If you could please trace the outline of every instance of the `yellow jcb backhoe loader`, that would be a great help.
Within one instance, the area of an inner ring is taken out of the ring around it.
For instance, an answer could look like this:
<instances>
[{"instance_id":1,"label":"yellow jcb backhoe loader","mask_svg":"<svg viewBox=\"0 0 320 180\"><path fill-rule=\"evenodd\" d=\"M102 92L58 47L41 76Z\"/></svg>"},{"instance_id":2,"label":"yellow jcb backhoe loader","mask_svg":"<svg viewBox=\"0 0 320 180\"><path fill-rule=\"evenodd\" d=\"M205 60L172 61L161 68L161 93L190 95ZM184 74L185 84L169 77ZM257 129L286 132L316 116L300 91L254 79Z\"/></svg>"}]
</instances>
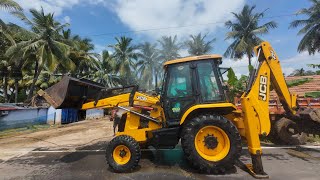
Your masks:
<instances>
[{"instance_id":1,"label":"yellow jcb backhoe loader","mask_svg":"<svg viewBox=\"0 0 320 180\"><path fill-rule=\"evenodd\" d=\"M132 170L138 165L141 156L140 145L148 145L158 148L174 148L180 140L185 156L194 168L207 173L224 171L234 165L236 160L240 157L242 148L241 139L245 139L252 159L252 165L247 166L253 176L262 178L269 176L264 172L261 158L262 152L259 135L267 136L270 131L269 106L269 95L271 83L286 110L288 116L294 116L296 112L296 95L290 93L285 81L278 57L268 42L263 42L254 49L258 60L258 66L251 73L246 91L241 98L242 110L237 110L235 105L229 100L219 67L223 58L219 55L207 55L191 57L168 61L164 65L165 73L160 95L150 95L138 91L138 86L133 86L109 89L104 89L96 84L73 80L73 88L66 88L70 77L65 77L61 82L45 91L38 93L56 108L67 107L78 107L83 110L95 108L119 108L120 117L117 134L109 143L106 152L106 159L110 167L119 172L126 172Z\"/></svg>"}]
</instances>

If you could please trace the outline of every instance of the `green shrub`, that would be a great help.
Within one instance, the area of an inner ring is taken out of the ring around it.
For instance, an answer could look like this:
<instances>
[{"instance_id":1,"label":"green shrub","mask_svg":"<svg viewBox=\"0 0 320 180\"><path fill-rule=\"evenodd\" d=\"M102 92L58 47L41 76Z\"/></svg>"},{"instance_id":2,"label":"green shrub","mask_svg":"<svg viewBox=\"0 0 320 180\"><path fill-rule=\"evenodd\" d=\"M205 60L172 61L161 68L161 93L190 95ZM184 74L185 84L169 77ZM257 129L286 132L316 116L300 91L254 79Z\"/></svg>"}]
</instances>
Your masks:
<instances>
[{"instance_id":1,"label":"green shrub","mask_svg":"<svg viewBox=\"0 0 320 180\"><path fill-rule=\"evenodd\" d=\"M309 92L305 93L305 97L319 98L320 98L320 91L316 91L314 92Z\"/></svg>"},{"instance_id":2,"label":"green shrub","mask_svg":"<svg viewBox=\"0 0 320 180\"><path fill-rule=\"evenodd\" d=\"M311 78L302 78L304 79L293 80L291 81L287 81L287 85L288 87L292 87L304 84L309 82L313 79Z\"/></svg>"}]
</instances>

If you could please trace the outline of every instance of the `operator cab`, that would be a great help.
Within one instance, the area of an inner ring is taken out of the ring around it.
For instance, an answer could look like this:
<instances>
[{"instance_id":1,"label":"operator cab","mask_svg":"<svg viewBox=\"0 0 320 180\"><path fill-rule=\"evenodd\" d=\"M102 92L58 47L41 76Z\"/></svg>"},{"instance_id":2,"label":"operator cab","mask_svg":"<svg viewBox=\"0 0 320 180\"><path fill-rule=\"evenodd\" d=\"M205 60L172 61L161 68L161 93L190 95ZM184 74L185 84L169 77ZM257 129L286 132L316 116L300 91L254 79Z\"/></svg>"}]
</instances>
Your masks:
<instances>
[{"instance_id":1,"label":"operator cab","mask_svg":"<svg viewBox=\"0 0 320 180\"><path fill-rule=\"evenodd\" d=\"M219 55L205 55L201 56L195 56L169 61L164 64L165 74L162 90L161 101L164 108L168 126L173 127L179 125L182 116L186 110L195 105L202 104L208 104L226 102L226 97L223 88L223 82L222 75L219 69L219 66L222 62L222 57Z\"/></svg>"}]
</instances>

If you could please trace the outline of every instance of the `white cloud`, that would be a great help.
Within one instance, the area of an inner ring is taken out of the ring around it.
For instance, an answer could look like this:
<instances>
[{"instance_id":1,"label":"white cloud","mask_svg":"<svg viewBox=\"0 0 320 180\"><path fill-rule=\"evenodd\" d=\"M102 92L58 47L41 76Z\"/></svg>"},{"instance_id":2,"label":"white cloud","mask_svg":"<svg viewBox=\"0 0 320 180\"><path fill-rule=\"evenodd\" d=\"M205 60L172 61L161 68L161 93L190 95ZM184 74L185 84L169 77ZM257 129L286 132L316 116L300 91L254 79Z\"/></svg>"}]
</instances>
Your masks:
<instances>
[{"instance_id":1,"label":"white cloud","mask_svg":"<svg viewBox=\"0 0 320 180\"><path fill-rule=\"evenodd\" d=\"M284 64L285 63L294 63L294 65L298 64L300 65L316 63L320 63L320 53L316 53L315 55L309 55L308 52L304 51L304 52L297 54L295 56L288 58L282 60ZM279 60L281 61L281 59Z\"/></svg>"},{"instance_id":2,"label":"white cloud","mask_svg":"<svg viewBox=\"0 0 320 180\"><path fill-rule=\"evenodd\" d=\"M287 76L291 74L295 69L300 69L302 68L306 70L315 70L307 66L307 64L319 64L320 62L320 53L310 56L307 52L303 52L301 53L296 55L289 58L283 59L279 59L281 64L283 73ZM238 78L242 75L247 75L249 74L248 67L248 59L244 57L245 58L239 59L241 60L227 59L223 59L223 63L222 63L221 67L231 67L234 71ZM255 65L256 61L256 60L255 56L252 60L252 64Z\"/></svg>"},{"instance_id":3,"label":"white cloud","mask_svg":"<svg viewBox=\"0 0 320 180\"><path fill-rule=\"evenodd\" d=\"M189 27L179 29L171 28L160 30L154 30L140 32L156 38L162 35L170 35L177 34L182 37L193 33L210 31L211 32L215 31L219 27L224 26L224 23L208 24L214 22L224 22L228 19L232 19L232 15L230 12L236 11L243 6L246 0L230 0L226 1L216 0L160 0L156 1L144 0L117 0L106 4L115 12L122 23L123 23L133 30L157 29L159 28L174 27L187 26Z\"/></svg>"},{"instance_id":4,"label":"white cloud","mask_svg":"<svg viewBox=\"0 0 320 180\"><path fill-rule=\"evenodd\" d=\"M71 19L69 16L65 16L63 19L65 23L69 23L70 25Z\"/></svg>"},{"instance_id":5,"label":"white cloud","mask_svg":"<svg viewBox=\"0 0 320 180\"><path fill-rule=\"evenodd\" d=\"M308 68L307 64L319 64L320 62L320 53L316 53L315 55L309 55L308 52L303 52L299 54L296 54L295 56L288 58L282 60L280 59L281 64L283 68L285 75L289 75L290 74L296 69L300 69L302 68L306 70L316 70L309 67Z\"/></svg>"},{"instance_id":6,"label":"white cloud","mask_svg":"<svg viewBox=\"0 0 320 180\"><path fill-rule=\"evenodd\" d=\"M46 12L55 13L56 16L61 15L64 9L69 8L73 8L71 7L79 3L82 0L16 0L17 4L18 3L26 10L33 8L40 10L42 6Z\"/></svg>"},{"instance_id":7,"label":"white cloud","mask_svg":"<svg viewBox=\"0 0 320 180\"><path fill-rule=\"evenodd\" d=\"M249 66L248 59L249 58L244 57L241 59L234 59L224 58L221 67L231 67L234 71L236 75L238 78L242 76L240 75L249 75L248 64ZM252 58L252 65L255 65L256 63L256 58Z\"/></svg>"},{"instance_id":8,"label":"white cloud","mask_svg":"<svg viewBox=\"0 0 320 180\"><path fill-rule=\"evenodd\" d=\"M45 13L54 13L55 16L60 16L62 15L64 10L69 9L70 9L74 6L80 4L92 4L96 5L100 3L102 4L106 4L106 0L15 0L16 2L20 4L20 5L28 15L28 11L33 8L39 10L42 8L44 9ZM20 24L18 20L8 13L3 11L0 11L0 18L6 22L12 22ZM66 16L64 20L67 22L69 21L68 16Z\"/></svg>"},{"instance_id":9,"label":"white cloud","mask_svg":"<svg viewBox=\"0 0 320 180\"><path fill-rule=\"evenodd\" d=\"M183 57L190 56L190 55L187 49L180 49L179 53L181 57Z\"/></svg>"},{"instance_id":10,"label":"white cloud","mask_svg":"<svg viewBox=\"0 0 320 180\"><path fill-rule=\"evenodd\" d=\"M70 8L71 8L75 5L82 3L92 4L96 5L100 3L105 4L106 4L107 0L14 0L21 5L21 7L25 9L26 10L30 10L28 9L34 8L38 10L42 7L45 11L46 12L54 13L58 16L62 14L63 10Z\"/></svg>"},{"instance_id":11,"label":"white cloud","mask_svg":"<svg viewBox=\"0 0 320 180\"><path fill-rule=\"evenodd\" d=\"M282 69L283 72L285 76L287 76L291 74L295 69L296 68L291 67L287 67L283 66Z\"/></svg>"},{"instance_id":12,"label":"white cloud","mask_svg":"<svg viewBox=\"0 0 320 180\"><path fill-rule=\"evenodd\" d=\"M32 8L39 9L43 8L46 12L55 13L56 16L60 16L65 9L70 9L74 6L80 4L84 4L103 5L116 14L120 21L134 31L149 29L158 29L156 30L144 31L140 34L147 35L152 38L157 38L162 35L179 35L182 40L190 34L201 32L205 33L209 32L213 32L219 27L223 27L226 20L234 18L231 12L235 12L241 9L245 2L245 0L230 0L226 1L214 0L155 0L152 1L148 0L15 0L27 11ZM169 28L172 27L182 27L184 28ZM222 22L220 23L213 24L216 22Z\"/></svg>"}]
</instances>

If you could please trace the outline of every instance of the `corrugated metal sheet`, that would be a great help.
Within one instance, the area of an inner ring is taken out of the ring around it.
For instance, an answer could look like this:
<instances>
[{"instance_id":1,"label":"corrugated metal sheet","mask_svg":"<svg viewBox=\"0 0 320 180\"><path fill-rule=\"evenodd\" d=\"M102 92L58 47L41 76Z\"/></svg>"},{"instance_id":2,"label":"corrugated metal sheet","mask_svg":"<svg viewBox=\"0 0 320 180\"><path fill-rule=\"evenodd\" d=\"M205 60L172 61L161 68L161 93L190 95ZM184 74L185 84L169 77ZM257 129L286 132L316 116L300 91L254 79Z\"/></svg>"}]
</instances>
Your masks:
<instances>
[{"instance_id":1,"label":"corrugated metal sheet","mask_svg":"<svg viewBox=\"0 0 320 180\"><path fill-rule=\"evenodd\" d=\"M7 111L12 110L16 110L18 108L10 107L0 107L0 111Z\"/></svg>"},{"instance_id":2,"label":"corrugated metal sheet","mask_svg":"<svg viewBox=\"0 0 320 180\"><path fill-rule=\"evenodd\" d=\"M16 105L18 104L10 103L0 103L0 111L7 111L21 109L30 109L27 107L21 107Z\"/></svg>"}]
</instances>

